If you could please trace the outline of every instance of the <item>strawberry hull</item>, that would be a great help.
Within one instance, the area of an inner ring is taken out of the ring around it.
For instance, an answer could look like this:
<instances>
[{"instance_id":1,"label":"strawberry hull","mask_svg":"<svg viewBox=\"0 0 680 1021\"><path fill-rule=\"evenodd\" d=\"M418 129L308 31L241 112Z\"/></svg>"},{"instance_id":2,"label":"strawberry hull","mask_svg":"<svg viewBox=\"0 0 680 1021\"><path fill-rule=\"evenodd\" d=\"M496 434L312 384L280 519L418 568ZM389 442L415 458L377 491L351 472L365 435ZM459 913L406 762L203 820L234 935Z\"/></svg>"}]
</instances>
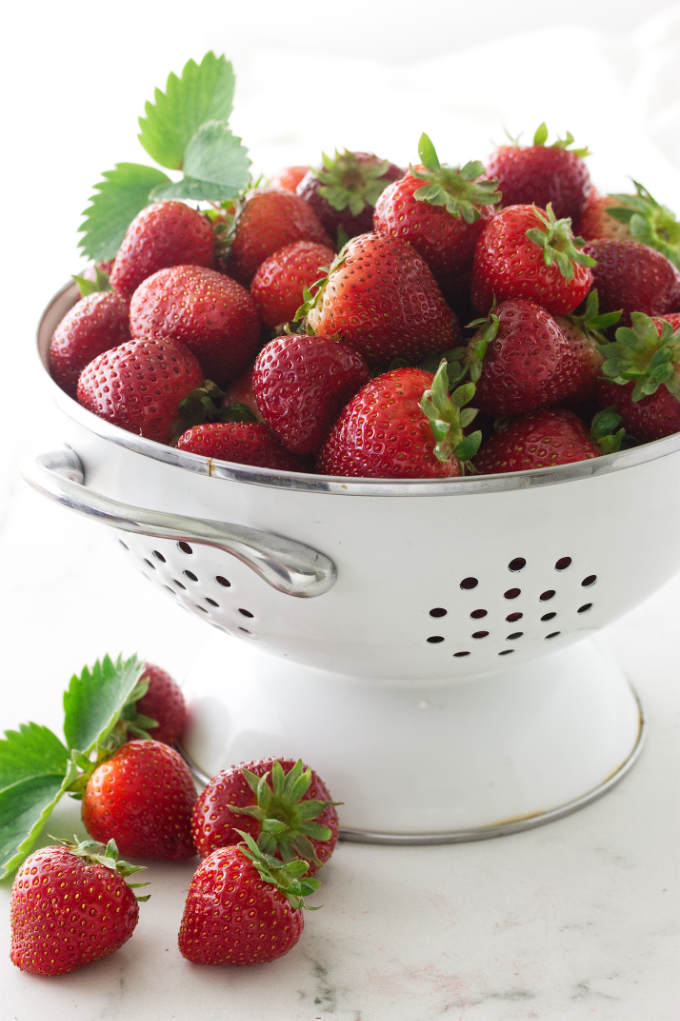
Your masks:
<instances>
[{"instance_id":1,"label":"strawberry hull","mask_svg":"<svg viewBox=\"0 0 680 1021\"><path fill-rule=\"evenodd\" d=\"M639 747L640 718L636 702L614 666L591 657L586 637L632 608L672 576L680 564L680 535L667 526L680 513L680 435L575 464L502 475L407 481L341 479L210 462L113 427L81 408L47 379L64 417L63 434L74 453L47 455L27 473L33 484L56 500L115 526L126 559L174 600L241 642L220 637L222 662L229 647L229 673L244 677L231 663L243 660L265 719L227 725L218 710L228 687L224 672L200 670L217 684L209 714L195 711L185 747L201 771L213 774L224 762L290 752L314 763L338 798L350 806L341 821L346 830L407 838L483 829L521 813L539 821L601 786ZM403 753L404 741L434 769L447 761L444 792L412 791L415 780L406 778L408 810L378 796L380 785ZM49 306L39 330L40 354L45 366L50 335L73 296L65 290ZM480 750L475 760L457 761L457 745L469 749L470 739L454 728L477 696L481 707L471 726ZM291 685L307 692L306 729L287 718L284 703ZM647 524L623 562L609 552L642 516ZM365 784L361 748L375 757L377 720L381 735L375 788ZM533 747L539 733L564 750L561 759L542 770L535 767L551 752ZM313 718L320 715L337 723L334 739L316 740ZM509 689L528 734L504 722ZM488 802L490 777L502 788L508 775L507 796ZM188 570L195 579L179 587L175 582ZM348 768L347 746L356 751L356 764ZM469 780L469 792L460 792L461 776ZM259 733L268 747L256 748Z\"/></svg>"}]
</instances>

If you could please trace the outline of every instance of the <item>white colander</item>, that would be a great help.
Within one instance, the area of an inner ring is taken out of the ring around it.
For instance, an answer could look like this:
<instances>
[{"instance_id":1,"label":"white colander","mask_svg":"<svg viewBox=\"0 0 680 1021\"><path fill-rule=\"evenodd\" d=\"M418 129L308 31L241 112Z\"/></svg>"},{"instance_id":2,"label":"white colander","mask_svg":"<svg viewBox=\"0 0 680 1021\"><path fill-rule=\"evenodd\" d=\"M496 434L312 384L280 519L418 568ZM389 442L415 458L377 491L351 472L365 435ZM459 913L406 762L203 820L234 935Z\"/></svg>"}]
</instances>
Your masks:
<instances>
[{"instance_id":1,"label":"white colander","mask_svg":"<svg viewBox=\"0 0 680 1021\"><path fill-rule=\"evenodd\" d=\"M652 593L677 570L680 559L679 435L576 464L503 475L415 481L345 480L206 461L115 428L80 407L49 381L64 417L65 447L38 458L25 472L32 485L62 503L115 528L126 559L173 599L240 642L214 635L187 683L193 718L184 742L185 752L200 773L211 775L228 762L268 754L300 755L317 768L343 805L343 832L364 839L411 841L455 840L497 835L549 820L590 801L623 775L639 751L644 727L637 699L617 666L587 638ZM54 297L39 326L39 350L44 367L51 333L76 296L70 286Z\"/></svg>"}]
</instances>

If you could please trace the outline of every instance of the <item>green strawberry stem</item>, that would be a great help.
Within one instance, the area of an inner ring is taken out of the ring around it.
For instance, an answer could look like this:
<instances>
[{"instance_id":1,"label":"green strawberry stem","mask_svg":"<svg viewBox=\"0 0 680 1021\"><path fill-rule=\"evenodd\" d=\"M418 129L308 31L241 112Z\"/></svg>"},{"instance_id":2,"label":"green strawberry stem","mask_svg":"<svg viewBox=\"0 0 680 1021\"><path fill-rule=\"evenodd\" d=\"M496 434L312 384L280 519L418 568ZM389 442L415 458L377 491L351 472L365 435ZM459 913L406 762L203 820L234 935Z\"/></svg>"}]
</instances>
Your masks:
<instances>
[{"instance_id":1,"label":"green strawberry stem","mask_svg":"<svg viewBox=\"0 0 680 1021\"><path fill-rule=\"evenodd\" d=\"M443 463L454 457L459 461L463 473L480 447L482 432L478 430L466 436L463 431L475 418L477 410L466 406L474 395L476 387L472 381L458 386L450 395L447 362L443 357L433 379L432 386L424 391L420 407L430 423L435 440L434 454Z\"/></svg>"},{"instance_id":2,"label":"green strawberry stem","mask_svg":"<svg viewBox=\"0 0 680 1021\"><path fill-rule=\"evenodd\" d=\"M322 153L322 166L314 172L320 183L319 194L337 211L349 210L350 215L359 216L367 206L375 206L378 198L389 182L383 177L389 166L389 161L367 162L360 162L354 153L345 149L341 154L336 150L334 158Z\"/></svg>"},{"instance_id":3,"label":"green strawberry stem","mask_svg":"<svg viewBox=\"0 0 680 1021\"><path fill-rule=\"evenodd\" d=\"M483 208L500 202L501 195L497 188L497 180L479 180L484 173L484 167L480 161L470 161L460 168L440 164L435 148L428 136L424 133L419 140L419 155L424 169L409 168L409 174L426 183L414 192L415 199L436 206L443 206L449 214L457 218L461 218L467 223L472 223L479 219Z\"/></svg>"},{"instance_id":4,"label":"green strawberry stem","mask_svg":"<svg viewBox=\"0 0 680 1021\"><path fill-rule=\"evenodd\" d=\"M635 312L631 316L631 326L617 329L614 342L599 347L605 359L602 368L604 376L610 381L622 386L634 381L632 399L636 402L655 393L662 384L676 399L680 400L680 330L675 330L668 322L661 320L662 325L661 332L657 328L657 321L643 313Z\"/></svg>"},{"instance_id":5,"label":"green strawberry stem","mask_svg":"<svg viewBox=\"0 0 680 1021\"><path fill-rule=\"evenodd\" d=\"M559 138L549 146L555 148L569 149L576 155L583 158L592 155L587 147L576 148L570 149L574 141L574 137L568 130L564 139ZM546 123L542 122L536 130L533 139L533 146L545 147L549 134Z\"/></svg>"},{"instance_id":6,"label":"green strawberry stem","mask_svg":"<svg viewBox=\"0 0 680 1021\"><path fill-rule=\"evenodd\" d=\"M318 907L310 908L303 899L318 890L321 885L319 880L306 875L309 867L308 863L299 859L285 862L269 854L245 831L237 830L243 842L237 845L238 850L253 863L263 881L275 886L286 898L295 910L305 908L316 911Z\"/></svg>"},{"instance_id":7,"label":"green strawberry stem","mask_svg":"<svg viewBox=\"0 0 680 1021\"><path fill-rule=\"evenodd\" d=\"M635 195L616 193L611 196L612 200L621 204L607 207L606 211L609 216L627 225L633 239L656 249L666 256L676 267L680 269L680 223L669 208L660 204L642 184L633 179L636 191Z\"/></svg>"},{"instance_id":8,"label":"green strawberry stem","mask_svg":"<svg viewBox=\"0 0 680 1021\"><path fill-rule=\"evenodd\" d=\"M556 219L551 203L548 204L545 211L534 205L533 209L539 225L526 231L527 238L543 249L544 262L547 267L556 264L563 277L569 281L573 278L575 264L589 267L595 265L595 260L581 250L585 242L583 238L572 234L570 218Z\"/></svg>"},{"instance_id":9,"label":"green strawberry stem","mask_svg":"<svg viewBox=\"0 0 680 1021\"><path fill-rule=\"evenodd\" d=\"M597 290L593 289L588 294L582 313L573 313L567 317L587 335L599 344L607 344L605 331L616 325L621 317L623 311L617 310L602 314L599 309L599 296Z\"/></svg>"},{"instance_id":10,"label":"green strawberry stem","mask_svg":"<svg viewBox=\"0 0 680 1021\"><path fill-rule=\"evenodd\" d=\"M590 430L591 440L600 450L603 455L619 451L626 437L626 429L621 426L622 418L614 406L610 406L596 413L592 420Z\"/></svg>"},{"instance_id":11,"label":"green strawberry stem","mask_svg":"<svg viewBox=\"0 0 680 1021\"><path fill-rule=\"evenodd\" d=\"M119 853L115 840L110 839L106 845L90 839L80 840L75 835L72 842L50 837L58 844L66 848L75 855L81 858L88 864L100 864L121 876L127 881L128 877L144 869L145 866L136 865L119 858ZM147 883L127 883L132 890L149 884ZM135 893L135 897L139 902L147 901L151 895L140 896Z\"/></svg>"},{"instance_id":12,"label":"green strawberry stem","mask_svg":"<svg viewBox=\"0 0 680 1021\"><path fill-rule=\"evenodd\" d=\"M310 768L304 769L302 762L299 758L287 773L277 760L272 767L270 784L269 773L259 776L246 769L242 769L242 774L256 798L256 803L248 806L229 806L233 812L249 816L259 821L261 829L258 845L265 854L278 854L284 862L292 862L300 858L317 865L321 864L311 841L328 841L332 835L330 828L315 821L325 808L340 803L304 797L311 785L312 773Z\"/></svg>"}]
</instances>

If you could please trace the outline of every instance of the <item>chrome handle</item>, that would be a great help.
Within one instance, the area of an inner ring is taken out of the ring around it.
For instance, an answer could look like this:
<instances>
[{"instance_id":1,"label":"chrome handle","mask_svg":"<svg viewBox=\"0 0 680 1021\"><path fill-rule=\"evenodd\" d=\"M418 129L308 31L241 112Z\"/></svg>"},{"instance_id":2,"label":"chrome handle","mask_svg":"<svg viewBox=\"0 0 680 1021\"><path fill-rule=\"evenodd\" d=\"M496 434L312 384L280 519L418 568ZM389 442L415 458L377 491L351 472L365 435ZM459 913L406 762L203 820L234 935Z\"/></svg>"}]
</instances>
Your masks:
<instances>
[{"instance_id":1,"label":"chrome handle","mask_svg":"<svg viewBox=\"0 0 680 1021\"><path fill-rule=\"evenodd\" d=\"M288 595L306 598L318 596L328 591L335 582L337 572L334 564L328 557L314 549L291 539L245 526L147 509L125 504L93 491L86 486L84 469L79 457L70 447L40 455L24 467L23 476L36 490L67 507L115 528L152 537L197 543L217 548L235 557L250 568L272 587Z\"/></svg>"}]
</instances>

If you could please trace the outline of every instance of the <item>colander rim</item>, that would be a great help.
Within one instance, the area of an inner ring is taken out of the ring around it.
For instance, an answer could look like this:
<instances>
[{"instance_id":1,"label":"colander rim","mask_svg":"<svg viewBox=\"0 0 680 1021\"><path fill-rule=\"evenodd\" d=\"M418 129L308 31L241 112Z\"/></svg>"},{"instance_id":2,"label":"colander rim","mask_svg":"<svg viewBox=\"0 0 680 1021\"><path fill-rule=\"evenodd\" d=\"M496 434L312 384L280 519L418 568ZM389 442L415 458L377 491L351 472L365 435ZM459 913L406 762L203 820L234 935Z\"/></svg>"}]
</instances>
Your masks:
<instances>
[{"instance_id":1,"label":"colander rim","mask_svg":"<svg viewBox=\"0 0 680 1021\"><path fill-rule=\"evenodd\" d=\"M490 475L473 475L444 479L401 479L340 477L262 468L213 459L177 449L132 433L101 418L80 405L60 388L49 373L48 354L50 340L57 323L79 296L77 285L70 281L52 296L40 317L37 334L38 356L54 401L65 414L89 432L130 451L196 474L224 480L279 489L342 495L412 497L477 494L484 492L502 492L583 480L638 466L680 452L680 432L610 454L573 463Z\"/></svg>"}]
</instances>

